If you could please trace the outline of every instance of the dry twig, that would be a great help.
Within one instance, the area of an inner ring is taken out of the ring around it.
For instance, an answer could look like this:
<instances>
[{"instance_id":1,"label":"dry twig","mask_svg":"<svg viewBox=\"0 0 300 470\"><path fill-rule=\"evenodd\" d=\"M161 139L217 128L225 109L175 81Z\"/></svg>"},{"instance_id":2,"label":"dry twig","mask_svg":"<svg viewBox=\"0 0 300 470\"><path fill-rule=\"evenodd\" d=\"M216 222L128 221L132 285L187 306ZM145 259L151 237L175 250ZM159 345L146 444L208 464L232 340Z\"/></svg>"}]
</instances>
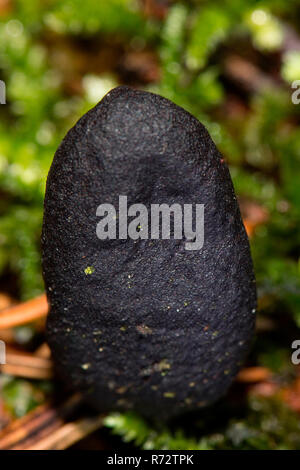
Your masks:
<instances>
[{"instance_id":1,"label":"dry twig","mask_svg":"<svg viewBox=\"0 0 300 470\"><path fill-rule=\"evenodd\" d=\"M0 329L6 329L26 324L42 318L46 317L48 311L48 307L46 295L44 294L36 298L5 309L0 312Z\"/></svg>"},{"instance_id":2,"label":"dry twig","mask_svg":"<svg viewBox=\"0 0 300 470\"><path fill-rule=\"evenodd\" d=\"M95 417L83 418L72 423L68 423L58 429L54 432L32 445L28 447L25 447L25 450L63 450L69 447L80 440L84 438L102 426L103 420L103 415L99 415Z\"/></svg>"},{"instance_id":3,"label":"dry twig","mask_svg":"<svg viewBox=\"0 0 300 470\"><path fill-rule=\"evenodd\" d=\"M8 450L24 449L35 444L56 431L65 425L65 420L77 410L83 400L80 395L76 394L69 399L59 407L55 407L48 404L40 406L25 416L13 422L0 432L0 450Z\"/></svg>"},{"instance_id":4,"label":"dry twig","mask_svg":"<svg viewBox=\"0 0 300 470\"><path fill-rule=\"evenodd\" d=\"M53 376L53 368L52 361L48 359L31 354L27 353L11 352L7 351L6 358L6 364L1 365L1 372L5 374L10 375L27 378L44 380L47 379L51 379Z\"/></svg>"},{"instance_id":5,"label":"dry twig","mask_svg":"<svg viewBox=\"0 0 300 470\"><path fill-rule=\"evenodd\" d=\"M240 371L237 377L237 382L249 383L262 382L269 379L272 375L271 371L267 368L263 367L248 367L250 368L245 368Z\"/></svg>"}]
</instances>

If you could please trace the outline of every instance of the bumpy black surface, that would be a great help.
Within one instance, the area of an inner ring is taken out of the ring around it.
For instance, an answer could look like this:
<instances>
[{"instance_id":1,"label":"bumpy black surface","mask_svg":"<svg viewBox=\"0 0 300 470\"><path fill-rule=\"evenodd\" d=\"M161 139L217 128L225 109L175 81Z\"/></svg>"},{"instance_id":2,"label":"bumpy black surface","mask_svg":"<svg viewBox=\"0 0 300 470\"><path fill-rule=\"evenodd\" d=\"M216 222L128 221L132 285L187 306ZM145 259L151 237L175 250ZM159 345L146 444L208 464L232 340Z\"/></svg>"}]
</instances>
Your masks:
<instances>
[{"instance_id":1,"label":"bumpy black surface","mask_svg":"<svg viewBox=\"0 0 300 470\"><path fill-rule=\"evenodd\" d=\"M42 239L44 278L51 311L48 320L48 339L58 371L67 384L84 392L89 401L100 410L134 409L147 416L155 416L163 419L212 403L227 391L246 353L253 333L256 303L255 284L248 242L227 167L205 128L190 114L160 96L119 86L109 93L97 106L82 117L66 136L57 151L48 176ZM205 204L205 241L200 251L185 251L184 240L99 240L96 235L96 207L102 203L110 203L118 207L118 195L128 195L128 204L143 203L149 208L151 203L190 203Z\"/></svg>"}]
</instances>

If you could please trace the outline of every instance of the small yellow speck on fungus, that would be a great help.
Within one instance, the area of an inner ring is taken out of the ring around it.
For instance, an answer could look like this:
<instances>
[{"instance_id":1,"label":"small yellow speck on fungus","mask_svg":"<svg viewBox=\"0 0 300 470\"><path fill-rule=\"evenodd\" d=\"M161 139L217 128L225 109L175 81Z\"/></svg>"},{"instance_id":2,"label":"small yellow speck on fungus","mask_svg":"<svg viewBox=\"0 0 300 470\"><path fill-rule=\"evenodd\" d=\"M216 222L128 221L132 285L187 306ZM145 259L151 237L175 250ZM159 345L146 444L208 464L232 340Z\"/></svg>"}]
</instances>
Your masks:
<instances>
[{"instance_id":1,"label":"small yellow speck on fungus","mask_svg":"<svg viewBox=\"0 0 300 470\"><path fill-rule=\"evenodd\" d=\"M85 268L84 273L87 275L93 274L95 272L95 268L93 266L89 266Z\"/></svg>"},{"instance_id":2,"label":"small yellow speck on fungus","mask_svg":"<svg viewBox=\"0 0 300 470\"><path fill-rule=\"evenodd\" d=\"M175 393L173 392L166 392L162 395L166 398L173 398L175 397Z\"/></svg>"}]
</instances>

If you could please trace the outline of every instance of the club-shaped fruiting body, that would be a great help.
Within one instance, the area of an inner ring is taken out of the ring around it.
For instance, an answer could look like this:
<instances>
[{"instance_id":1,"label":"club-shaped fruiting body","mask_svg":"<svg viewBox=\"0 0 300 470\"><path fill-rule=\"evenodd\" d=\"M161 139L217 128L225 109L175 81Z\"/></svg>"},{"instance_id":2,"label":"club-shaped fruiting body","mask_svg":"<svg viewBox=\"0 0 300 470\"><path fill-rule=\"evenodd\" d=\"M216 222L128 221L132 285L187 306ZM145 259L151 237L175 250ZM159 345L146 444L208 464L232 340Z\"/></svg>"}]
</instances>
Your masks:
<instances>
[{"instance_id":1,"label":"club-shaped fruiting body","mask_svg":"<svg viewBox=\"0 0 300 470\"><path fill-rule=\"evenodd\" d=\"M67 385L76 390L81 390L89 402L99 410L133 409L145 415L164 419L211 404L226 392L237 372L249 348L254 327L256 300L255 283L248 241L227 166L204 126L186 111L160 96L119 86L107 94L99 104L82 117L68 133L56 152L47 181L42 241L44 278L50 307L47 329L48 340L58 372ZM204 205L204 243L200 250L186 250L186 238L155 239L131 238L101 239L96 234L100 219L96 209L103 203L118 207L120 196L126 196L128 205L143 204L150 213L153 204Z\"/></svg>"}]
</instances>

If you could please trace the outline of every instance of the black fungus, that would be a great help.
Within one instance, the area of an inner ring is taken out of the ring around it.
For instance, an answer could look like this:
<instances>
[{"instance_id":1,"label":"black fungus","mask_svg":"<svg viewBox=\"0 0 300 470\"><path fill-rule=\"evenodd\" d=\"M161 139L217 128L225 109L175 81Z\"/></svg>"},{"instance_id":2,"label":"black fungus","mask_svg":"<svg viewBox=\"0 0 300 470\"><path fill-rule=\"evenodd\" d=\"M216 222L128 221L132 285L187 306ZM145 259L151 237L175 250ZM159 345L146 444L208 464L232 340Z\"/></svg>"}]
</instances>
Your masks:
<instances>
[{"instance_id":1,"label":"black fungus","mask_svg":"<svg viewBox=\"0 0 300 470\"><path fill-rule=\"evenodd\" d=\"M225 393L239 369L251 342L254 326L256 302L255 283L248 241L227 166L204 126L182 108L157 95L124 87L118 87L107 94L99 104L82 117L64 138L55 155L47 181L42 239L43 271L50 309L47 325L48 340L58 372L66 384L76 390L81 390L91 404L100 410L134 409L146 416L167 419L185 411L197 409L212 403ZM120 195L127 196L127 204L143 203L150 210L150 204L204 204L204 244L200 250L186 250L186 239L129 239L102 240L97 237L96 228L99 221L95 211L100 204L109 203L118 208Z\"/></svg>"}]
</instances>

